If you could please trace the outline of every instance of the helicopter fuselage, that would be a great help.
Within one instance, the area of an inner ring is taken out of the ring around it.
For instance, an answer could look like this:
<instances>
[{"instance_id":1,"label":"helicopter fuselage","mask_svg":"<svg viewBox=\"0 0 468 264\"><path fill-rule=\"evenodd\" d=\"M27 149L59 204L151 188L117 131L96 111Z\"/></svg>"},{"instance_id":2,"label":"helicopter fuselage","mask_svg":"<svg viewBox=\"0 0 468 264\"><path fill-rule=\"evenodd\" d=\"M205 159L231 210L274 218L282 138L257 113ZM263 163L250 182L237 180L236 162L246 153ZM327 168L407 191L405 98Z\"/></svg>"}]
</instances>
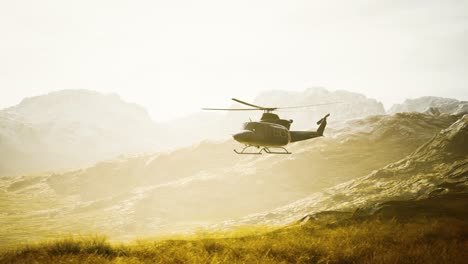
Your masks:
<instances>
[{"instance_id":1,"label":"helicopter fuselage","mask_svg":"<svg viewBox=\"0 0 468 264\"><path fill-rule=\"evenodd\" d=\"M278 124L266 122L246 122L243 127L243 131L232 136L237 141L241 143L249 146L264 147L280 147L285 146L290 143L291 139L289 131L286 127Z\"/></svg>"},{"instance_id":2,"label":"helicopter fuselage","mask_svg":"<svg viewBox=\"0 0 468 264\"><path fill-rule=\"evenodd\" d=\"M243 111L260 110L264 112L259 122L250 122L244 123L243 131L232 136L236 141L246 145L241 151L233 150L238 154L260 154L263 152L270 154L290 154L292 153L283 147L289 144L289 143L301 141L323 136L323 133L327 122L326 120L329 115L329 113L316 123L321 126L315 131L290 131L291 124L293 123L293 120L280 119L278 115L271 112L279 109L308 107L316 105L310 105L286 107L263 107L245 102L238 99L232 98L232 100L253 108L202 108L205 110L228 111ZM246 152L245 150L251 147L261 148L260 151L253 153ZM273 151L269 148L277 148L281 151Z\"/></svg>"}]
</instances>

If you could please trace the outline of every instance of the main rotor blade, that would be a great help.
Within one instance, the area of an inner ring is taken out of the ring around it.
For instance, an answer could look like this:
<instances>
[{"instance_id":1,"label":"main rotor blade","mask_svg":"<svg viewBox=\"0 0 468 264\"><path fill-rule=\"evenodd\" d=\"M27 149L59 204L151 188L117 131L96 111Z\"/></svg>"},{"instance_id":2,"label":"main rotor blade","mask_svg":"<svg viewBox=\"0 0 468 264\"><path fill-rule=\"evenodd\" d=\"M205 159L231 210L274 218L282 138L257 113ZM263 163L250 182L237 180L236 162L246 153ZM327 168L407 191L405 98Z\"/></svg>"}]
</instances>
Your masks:
<instances>
[{"instance_id":1,"label":"main rotor blade","mask_svg":"<svg viewBox=\"0 0 468 264\"><path fill-rule=\"evenodd\" d=\"M202 110L210 110L227 111L253 111L264 110L262 109L254 109L238 108L202 108Z\"/></svg>"},{"instance_id":2,"label":"main rotor blade","mask_svg":"<svg viewBox=\"0 0 468 264\"><path fill-rule=\"evenodd\" d=\"M245 102L235 98L232 98L233 101L249 106L264 110L272 109L273 108L268 108L252 104Z\"/></svg>"},{"instance_id":3,"label":"main rotor blade","mask_svg":"<svg viewBox=\"0 0 468 264\"><path fill-rule=\"evenodd\" d=\"M302 108L318 106L327 105L342 103L344 102L329 102L331 103L314 104L309 105L295 106L278 107L274 109L289 109Z\"/></svg>"},{"instance_id":4,"label":"main rotor blade","mask_svg":"<svg viewBox=\"0 0 468 264\"><path fill-rule=\"evenodd\" d=\"M265 111L272 111L282 109L289 109L302 108L318 106L342 103L343 102L333 102L320 104L316 104L297 106L276 107L274 107L268 108L255 105L245 102L242 101L235 98L232 98L232 100L255 108L250 109L248 108L202 108L202 110L207 110L228 111L257 111L261 110Z\"/></svg>"}]
</instances>

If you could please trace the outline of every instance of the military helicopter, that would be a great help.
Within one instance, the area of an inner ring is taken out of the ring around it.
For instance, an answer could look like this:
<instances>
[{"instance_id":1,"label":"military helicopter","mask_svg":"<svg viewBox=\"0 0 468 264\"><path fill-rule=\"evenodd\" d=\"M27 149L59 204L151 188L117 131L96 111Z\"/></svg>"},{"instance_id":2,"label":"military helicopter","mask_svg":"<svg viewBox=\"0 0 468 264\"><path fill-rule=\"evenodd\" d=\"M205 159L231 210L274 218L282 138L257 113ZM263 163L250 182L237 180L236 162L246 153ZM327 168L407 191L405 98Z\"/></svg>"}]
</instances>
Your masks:
<instances>
[{"instance_id":1,"label":"military helicopter","mask_svg":"<svg viewBox=\"0 0 468 264\"><path fill-rule=\"evenodd\" d=\"M204 110L227 111L263 111L261 119L257 122L250 121L243 124L243 131L233 135L234 140L246 146L240 151L233 149L236 154L262 154L262 152L270 154L292 154L284 147L290 143L301 141L323 136L323 133L327 124L327 119L330 115L329 113L317 122L318 127L317 131L291 131L289 130L293 120L280 119L278 115L271 112L281 109L289 109L341 103L339 102L298 106L286 107L264 107L245 102L235 98L232 98L233 101L246 105L253 108L201 108ZM253 147L258 148L257 152L247 152L246 150ZM278 149L281 151L275 151L271 149Z\"/></svg>"}]
</instances>

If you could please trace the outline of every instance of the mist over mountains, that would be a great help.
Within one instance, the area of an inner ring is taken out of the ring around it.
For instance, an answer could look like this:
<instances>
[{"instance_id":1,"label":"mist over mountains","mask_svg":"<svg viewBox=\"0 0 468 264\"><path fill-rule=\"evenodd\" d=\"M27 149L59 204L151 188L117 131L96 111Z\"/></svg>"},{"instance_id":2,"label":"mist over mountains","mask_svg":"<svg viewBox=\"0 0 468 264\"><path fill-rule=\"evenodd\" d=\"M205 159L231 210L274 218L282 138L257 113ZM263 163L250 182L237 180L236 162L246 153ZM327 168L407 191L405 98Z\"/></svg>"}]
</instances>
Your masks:
<instances>
[{"instance_id":1,"label":"mist over mountains","mask_svg":"<svg viewBox=\"0 0 468 264\"><path fill-rule=\"evenodd\" d=\"M157 150L159 145L157 138L153 137L154 125L144 109L138 105L126 103L116 95L105 95L85 90L65 90L40 96L24 99L20 104L0 111L0 151L2 158L0 166L0 175L10 175L46 171L90 165L100 160L114 158L119 155L124 154L139 153Z\"/></svg>"},{"instance_id":2,"label":"mist over mountains","mask_svg":"<svg viewBox=\"0 0 468 264\"><path fill-rule=\"evenodd\" d=\"M315 120L321 119L325 113L333 113L333 120L330 122L336 122L365 117L372 115L378 115L385 114L385 110L382 103L358 93L351 92L343 90L332 91L319 87L307 89L301 92L297 92L279 91L281 90L263 92L256 98L255 103L262 105L285 106L295 106L315 104L320 106L312 107L306 109L290 110L287 109L278 111L283 115L286 115L294 120L294 129L311 129ZM330 105L320 105L330 103Z\"/></svg>"},{"instance_id":3,"label":"mist over mountains","mask_svg":"<svg viewBox=\"0 0 468 264\"><path fill-rule=\"evenodd\" d=\"M278 113L295 119L294 128L315 129L314 119L329 111L336 120L329 124L324 137L288 145L291 155L238 156L231 151L239 145L230 139L225 141L227 131L237 129L247 117L230 113L201 113L168 123L154 123L142 107L127 103L117 96L81 90L66 90L23 100L19 105L0 111L0 175L30 174L20 176L0 178L0 224L1 244L12 244L25 240L34 240L67 233L102 233L119 240L182 231L211 226L224 227L249 224L284 224L299 220L305 215L313 217L321 212L337 212L349 214L357 210L362 213L386 212L388 202L426 203L424 199L445 199L445 204L452 205L451 194L466 195L467 152L467 117L465 113L466 102L449 99L428 97L407 101L392 108L392 114L386 114L381 103L361 95L344 91L331 92L321 88L313 88L300 93L273 91L261 95L252 103L270 106L284 106L283 100L296 105L339 101L343 102L304 112ZM209 136L219 140L204 141Z\"/></svg>"},{"instance_id":4,"label":"mist over mountains","mask_svg":"<svg viewBox=\"0 0 468 264\"><path fill-rule=\"evenodd\" d=\"M162 151L190 145L207 139L216 140L225 140L238 131L242 123L252 118L257 119L258 113L251 115L232 113L213 113L201 112L184 118L162 123L153 122L143 107L123 101L118 95L112 94L108 95L86 90L64 90L44 95L24 99L20 104L0 111L0 153L4 157L0 164L0 175L13 175L87 166L99 161L114 158L120 155L130 155ZM260 95L256 101L266 104L278 104L281 97L289 104L309 104L341 101L341 104L321 106L308 112L300 113L283 113L296 120L294 128L313 128L315 121L328 112L333 112L338 120L383 113L383 105L372 99L368 99L361 95L342 91L330 92L321 88L307 90L302 93L289 93L273 92Z\"/></svg>"},{"instance_id":5,"label":"mist over mountains","mask_svg":"<svg viewBox=\"0 0 468 264\"><path fill-rule=\"evenodd\" d=\"M318 106L300 109L288 109L276 111L282 118L295 120L291 126L293 130L308 130L315 129L315 122L323 117L326 113L333 113L334 117L329 122L336 123L354 118L360 118L372 115L384 114L385 111L382 104L376 100L372 99L360 94L346 91L329 91L320 87L316 87L307 89L301 92L290 92L277 90L269 91L259 94L252 103L267 107L281 107L317 104ZM162 124L163 137L172 137L176 138L177 146L186 146L205 139L216 140L223 140L230 139L230 135L236 133L240 130L243 123L252 120L258 120L261 116L261 112L212 112L206 111L193 114L186 117ZM221 105L211 105L206 107L226 107L225 103L234 108L245 107L226 98L226 102L217 102Z\"/></svg>"},{"instance_id":6,"label":"mist over mountains","mask_svg":"<svg viewBox=\"0 0 468 264\"><path fill-rule=\"evenodd\" d=\"M402 113L390 116L381 115L349 121L344 128L337 130L330 136L299 144L292 144L290 150L295 154L287 156L264 155L260 156L237 156L230 151L236 145L232 142L204 142L174 151L100 162L91 167L60 173L15 177L3 177L0 181L3 215L0 219L2 238L2 243L13 243L23 239L42 239L46 236L73 232L104 233L116 239L130 239L140 236L157 235L162 233L179 232L222 223L226 226L242 224L285 223L300 219L304 214L328 210L349 209L356 203L362 207L366 201L397 199L411 198L405 192L412 192L411 185L404 176L400 176L399 165L394 174L379 172L387 170L386 164L408 164L399 160L406 157L425 156L432 147L417 150L420 145L436 146L435 142L443 142L447 139L454 139L457 143L445 143L444 147L460 145L462 150L444 161L446 165L443 170L463 158L463 149L466 129L462 128L466 118L458 115L433 116L421 113ZM329 188L326 200L314 193ZM374 186L389 186L389 191L368 189ZM359 178L375 170L376 175ZM441 146L441 156L445 157L444 150ZM409 185L400 192L398 188ZM421 182L428 177L423 174ZM442 184L438 177L435 182ZM352 180L347 185L340 184ZM412 175L411 170L406 173Z\"/></svg>"},{"instance_id":7,"label":"mist over mountains","mask_svg":"<svg viewBox=\"0 0 468 264\"><path fill-rule=\"evenodd\" d=\"M190 145L207 139L222 141L230 139L230 135L238 131L242 123L250 119L257 120L261 113L225 113L199 112L186 117L163 123L156 123L152 121L145 109L140 106L123 101L118 95L112 94L108 95L86 90L64 90L44 95L27 98L17 105L0 111L0 153L3 158L0 164L0 175L14 175L89 166L96 162L117 157L121 155L131 155L168 150ZM260 94L252 103L269 106L287 106L332 103L336 104L325 105L299 110L278 111L282 117L295 120L291 128L298 130L314 129L314 122L327 113L332 113L331 127L340 127L347 120L385 114L384 106L374 99L370 99L360 94L344 91L329 91L323 88L309 88L302 92L271 91ZM423 112L436 107L442 113L460 114L467 111L467 103L452 99L424 97L419 99L409 100L400 105L395 105L390 109L390 113L405 112Z\"/></svg>"}]
</instances>

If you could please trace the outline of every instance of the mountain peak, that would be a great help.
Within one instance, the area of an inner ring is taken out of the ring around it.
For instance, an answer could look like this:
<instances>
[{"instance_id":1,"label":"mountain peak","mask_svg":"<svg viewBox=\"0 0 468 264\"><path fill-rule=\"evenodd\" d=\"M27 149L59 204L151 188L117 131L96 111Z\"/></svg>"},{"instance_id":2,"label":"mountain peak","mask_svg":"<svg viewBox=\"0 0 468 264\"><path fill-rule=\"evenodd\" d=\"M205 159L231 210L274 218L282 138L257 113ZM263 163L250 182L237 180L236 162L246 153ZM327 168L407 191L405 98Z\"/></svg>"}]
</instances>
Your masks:
<instances>
[{"instance_id":1,"label":"mountain peak","mask_svg":"<svg viewBox=\"0 0 468 264\"><path fill-rule=\"evenodd\" d=\"M460 101L455 99L431 96L425 96L419 98L411 99L407 99L401 104L396 104L391 107L388 112L392 114L392 113L405 112L424 112L430 109L437 109L440 113L459 114L468 113L468 102L464 101Z\"/></svg>"},{"instance_id":2,"label":"mountain peak","mask_svg":"<svg viewBox=\"0 0 468 264\"><path fill-rule=\"evenodd\" d=\"M148 122L151 120L148 114L144 108L136 104L125 102L116 94L104 94L94 91L79 89L64 90L56 91L43 95L36 96L23 99L18 105L5 109L5 111L19 115L25 118L27 122L38 123L54 120L54 122L58 120L72 122L93 122L93 120L98 120L113 119L117 117L122 117L129 120L139 120Z\"/></svg>"},{"instance_id":3,"label":"mountain peak","mask_svg":"<svg viewBox=\"0 0 468 264\"><path fill-rule=\"evenodd\" d=\"M317 120L327 113L332 113L333 121L341 121L373 115L385 114L385 110L382 103L374 99L367 97L363 94L341 90L333 91L328 90L322 87L314 87L301 91L287 91L275 90L262 93L253 102L259 105L284 107L285 106L296 106L316 104L318 106L301 109L297 109L289 111L284 111L287 118L294 120L294 129L306 129L310 128L311 120ZM306 124L299 128L298 125ZM334 104L327 104L328 103L336 103Z\"/></svg>"},{"instance_id":4,"label":"mountain peak","mask_svg":"<svg viewBox=\"0 0 468 264\"><path fill-rule=\"evenodd\" d=\"M24 99L20 104L0 111L0 152L8 150L8 154L0 165L0 174L15 174L27 172L68 168L89 165L100 160L112 158L122 154L129 154L153 151L159 146L155 125L143 107L123 101L117 94L103 94L98 92L86 90L62 90Z\"/></svg>"}]
</instances>

